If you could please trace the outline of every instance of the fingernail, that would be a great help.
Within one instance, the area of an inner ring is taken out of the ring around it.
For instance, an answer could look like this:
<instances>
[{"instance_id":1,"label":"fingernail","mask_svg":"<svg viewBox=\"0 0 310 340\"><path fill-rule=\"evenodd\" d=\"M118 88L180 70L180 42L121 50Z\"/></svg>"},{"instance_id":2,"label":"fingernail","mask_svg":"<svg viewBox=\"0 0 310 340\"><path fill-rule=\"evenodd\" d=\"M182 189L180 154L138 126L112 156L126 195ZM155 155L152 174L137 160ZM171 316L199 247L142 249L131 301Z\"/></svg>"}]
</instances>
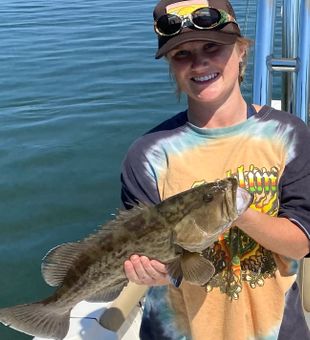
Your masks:
<instances>
[{"instance_id":1,"label":"fingernail","mask_svg":"<svg viewBox=\"0 0 310 340\"><path fill-rule=\"evenodd\" d=\"M131 261L134 261L140 258L139 257L138 255L132 255L130 258Z\"/></svg>"}]
</instances>

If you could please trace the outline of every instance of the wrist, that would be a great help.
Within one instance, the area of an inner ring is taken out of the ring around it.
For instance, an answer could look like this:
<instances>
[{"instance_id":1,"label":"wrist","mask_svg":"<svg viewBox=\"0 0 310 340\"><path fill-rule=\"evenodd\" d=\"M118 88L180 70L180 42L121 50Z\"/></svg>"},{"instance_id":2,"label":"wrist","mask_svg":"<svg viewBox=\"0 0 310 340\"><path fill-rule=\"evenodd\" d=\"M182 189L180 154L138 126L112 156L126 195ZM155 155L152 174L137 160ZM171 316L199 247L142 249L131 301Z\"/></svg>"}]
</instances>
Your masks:
<instances>
[{"instance_id":1,"label":"wrist","mask_svg":"<svg viewBox=\"0 0 310 340\"><path fill-rule=\"evenodd\" d=\"M250 208L249 208L236 219L234 224L239 228L242 229L248 227L253 219L253 215L257 212Z\"/></svg>"}]
</instances>

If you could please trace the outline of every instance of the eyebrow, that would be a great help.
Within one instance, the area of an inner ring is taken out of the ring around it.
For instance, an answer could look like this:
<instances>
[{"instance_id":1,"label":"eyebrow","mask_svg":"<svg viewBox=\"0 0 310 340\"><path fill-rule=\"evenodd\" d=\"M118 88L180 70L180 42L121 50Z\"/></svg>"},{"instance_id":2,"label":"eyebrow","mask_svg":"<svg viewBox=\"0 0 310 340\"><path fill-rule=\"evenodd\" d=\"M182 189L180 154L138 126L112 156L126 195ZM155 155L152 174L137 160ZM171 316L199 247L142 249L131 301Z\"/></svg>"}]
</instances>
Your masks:
<instances>
[{"instance_id":1,"label":"eyebrow","mask_svg":"<svg viewBox=\"0 0 310 340\"><path fill-rule=\"evenodd\" d=\"M186 49L191 49L190 44L189 46L187 45L183 46L181 45L176 47L172 50L170 51L176 51ZM203 41L203 46L209 45L216 46L220 46L223 44L219 44L214 42L205 41L204 43Z\"/></svg>"}]
</instances>

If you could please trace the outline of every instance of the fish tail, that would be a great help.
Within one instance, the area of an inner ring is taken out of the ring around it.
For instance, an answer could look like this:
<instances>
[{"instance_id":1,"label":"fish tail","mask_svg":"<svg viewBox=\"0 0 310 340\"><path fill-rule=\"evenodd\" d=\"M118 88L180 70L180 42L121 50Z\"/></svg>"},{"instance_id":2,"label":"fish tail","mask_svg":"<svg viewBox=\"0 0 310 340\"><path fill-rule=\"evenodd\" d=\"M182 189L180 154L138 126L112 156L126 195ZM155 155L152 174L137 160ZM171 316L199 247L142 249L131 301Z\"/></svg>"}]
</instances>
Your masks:
<instances>
[{"instance_id":1,"label":"fish tail","mask_svg":"<svg viewBox=\"0 0 310 340\"><path fill-rule=\"evenodd\" d=\"M19 305L11 307L0 309L0 321L5 325L17 330L33 336L52 338L58 340L64 339L69 329L70 311L71 309L60 314L56 313L52 309L41 302L38 303Z\"/></svg>"}]
</instances>

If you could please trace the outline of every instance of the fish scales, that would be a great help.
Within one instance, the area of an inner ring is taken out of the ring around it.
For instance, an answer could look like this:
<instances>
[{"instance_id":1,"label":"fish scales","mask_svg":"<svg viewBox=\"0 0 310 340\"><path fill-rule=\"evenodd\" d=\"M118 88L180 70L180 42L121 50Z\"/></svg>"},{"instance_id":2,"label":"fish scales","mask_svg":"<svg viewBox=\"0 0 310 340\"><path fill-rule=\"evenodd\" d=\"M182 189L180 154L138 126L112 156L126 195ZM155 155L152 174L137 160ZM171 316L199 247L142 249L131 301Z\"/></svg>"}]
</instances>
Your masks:
<instances>
[{"instance_id":1,"label":"fish scales","mask_svg":"<svg viewBox=\"0 0 310 340\"><path fill-rule=\"evenodd\" d=\"M114 286L121 278L126 281L122 266L124 259L128 258L133 252L133 249L140 254L147 254L148 256L155 257L161 252L162 258L169 260L175 257L174 248L169 238L170 231L167 228L167 221L163 218L156 218L156 212L153 208L151 213L142 213L133 219L137 229L138 222L147 225L149 221L155 221L154 228L147 232L145 227L141 228L140 238L135 238L132 246L127 242L129 237L133 234L131 230L129 234L125 224L124 229L116 233L111 232L107 235L104 233L96 238L96 243L88 247L92 250L86 249L87 253L82 253L74 265L70 268L62 286L55 294L54 299L55 302L60 299L66 303L74 304L80 301L80 291L84 289L84 295L86 295L85 287L87 284L87 289L91 295L102 289L106 288L104 284L107 277L109 277L109 286ZM158 233L155 227L159 228L159 225L162 229L163 233Z\"/></svg>"},{"instance_id":2,"label":"fish scales","mask_svg":"<svg viewBox=\"0 0 310 340\"><path fill-rule=\"evenodd\" d=\"M59 339L63 339L68 331L70 311L73 306L82 300L97 301L109 301L115 299L128 282L123 269L123 262L133 254L145 255L151 258L159 260L166 264L169 275L174 279L182 278L193 284L204 285L210 280L215 270L213 264L203 256L203 251L215 242L219 236L229 228L233 222L250 204L252 200L252 196L244 190L239 188L235 178L228 178L196 187L169 198L151 207L141 205L125 212L121 211L115 219L106 223L94 234L79 242L64 244L49 251L43 260L42 267L42 274L46 282L52 286L58 287L53 295L44 300L33 304L21 305L0 309L0 322L31 335Z\"/></svg>"}]
</instances>

